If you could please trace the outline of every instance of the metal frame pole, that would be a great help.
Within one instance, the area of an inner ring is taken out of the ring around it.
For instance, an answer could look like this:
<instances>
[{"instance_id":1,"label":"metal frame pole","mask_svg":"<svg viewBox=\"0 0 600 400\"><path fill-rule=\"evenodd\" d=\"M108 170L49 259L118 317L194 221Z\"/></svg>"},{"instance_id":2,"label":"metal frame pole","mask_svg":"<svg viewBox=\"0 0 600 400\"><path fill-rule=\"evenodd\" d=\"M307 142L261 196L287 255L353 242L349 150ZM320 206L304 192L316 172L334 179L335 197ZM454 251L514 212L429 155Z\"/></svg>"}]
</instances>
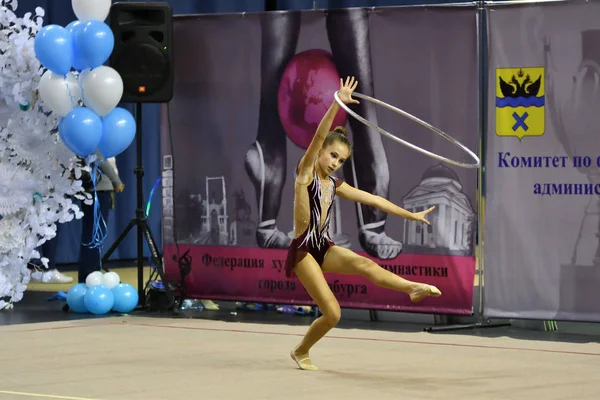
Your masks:
<instances>
[{"instance_id":1,"label":"metal frame pole","mask_svg":"<svg viewBox=\"0 0 600 400\"><path fill-rule=\"evenodd\" d=\"M478 180L479 184L477 196L478 205L477 210L478 218L477 241L477 247L476 256L478 263L478 268L477 272L478 280L478 301L474 311L476 322L468 324L459 324L435 326L425 329L428 332L438 332L443 331L510 326L510 322L491 323L484 318L484 298L483 294L484 288L484 220L485 210L484 206L485 194L486 147L487 119L488 76L487 19L486 1L481 0L476 2L477 6L477 12L478 70L479 117L480 145L480 152L481 166L478 172Z\"/></svg>"}]
</instances>

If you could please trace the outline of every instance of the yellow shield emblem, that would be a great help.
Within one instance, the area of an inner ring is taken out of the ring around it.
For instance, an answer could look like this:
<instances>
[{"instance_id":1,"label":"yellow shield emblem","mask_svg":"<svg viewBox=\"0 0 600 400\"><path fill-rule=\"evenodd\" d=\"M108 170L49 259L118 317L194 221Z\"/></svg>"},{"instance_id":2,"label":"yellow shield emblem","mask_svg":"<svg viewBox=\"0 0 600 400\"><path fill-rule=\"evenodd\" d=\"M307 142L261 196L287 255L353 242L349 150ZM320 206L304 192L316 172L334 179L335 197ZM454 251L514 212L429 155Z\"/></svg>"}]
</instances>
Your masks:
<instances>
[{"instance_id":1,"label":"yellow shield emblem","mask_svg":"<svg viewBox=\"0 0 600 400\"><path fill-rule=\"evenodd\" d=\"M496 68L496 94L495 98L496 122L496 135L501 136L516 136L520 140L526 136L542 136L545 131L545 114L544 67L534 67L530 68Z\"/></svg>"}]
</instances>

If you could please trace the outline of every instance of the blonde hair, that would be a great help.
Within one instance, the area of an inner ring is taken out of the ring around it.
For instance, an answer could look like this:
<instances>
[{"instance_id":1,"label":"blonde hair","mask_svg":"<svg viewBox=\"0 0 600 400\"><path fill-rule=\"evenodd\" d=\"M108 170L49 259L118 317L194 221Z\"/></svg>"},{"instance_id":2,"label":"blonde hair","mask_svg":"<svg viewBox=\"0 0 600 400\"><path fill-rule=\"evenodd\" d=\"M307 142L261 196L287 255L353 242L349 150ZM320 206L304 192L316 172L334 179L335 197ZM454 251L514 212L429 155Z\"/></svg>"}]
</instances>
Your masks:
<instances>
[{"instance_id":1,"label":"blonde hair","mask_svg":"<svg viewBox=\"0 0 600 400\"><path fill-rule=\"evenodd\" d=\"M340 126L336 126L333 131L330 132L323 143L322 148L325 148L335 142L340 142L344 144L348 147L350 154L352 153L352 146L348 138L348 132L344 127Z\"/></svg>"}]
</instances>

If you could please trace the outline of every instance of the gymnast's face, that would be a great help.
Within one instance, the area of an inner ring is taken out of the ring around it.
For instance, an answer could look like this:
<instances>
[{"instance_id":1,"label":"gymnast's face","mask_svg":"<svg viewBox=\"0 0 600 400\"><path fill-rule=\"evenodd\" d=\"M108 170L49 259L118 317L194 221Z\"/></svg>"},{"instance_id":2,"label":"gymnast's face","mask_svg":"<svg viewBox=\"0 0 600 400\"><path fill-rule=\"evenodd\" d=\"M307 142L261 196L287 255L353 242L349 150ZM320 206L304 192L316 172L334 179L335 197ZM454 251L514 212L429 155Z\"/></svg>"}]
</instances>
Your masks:
<instances>
[{"instance_id":1,"label":"gymnast's face","mask_svg":"<svg viewBox=\"0 0 600 400\"><path fill-rule=\"evenodd\" d=\"M330 175L339 169L348 158L350 155L350 150L347 145L339 141L334 141L327 146L321 149L319 155L318 162L321 169L325 174Z\"/></svg>"}]
</instances>

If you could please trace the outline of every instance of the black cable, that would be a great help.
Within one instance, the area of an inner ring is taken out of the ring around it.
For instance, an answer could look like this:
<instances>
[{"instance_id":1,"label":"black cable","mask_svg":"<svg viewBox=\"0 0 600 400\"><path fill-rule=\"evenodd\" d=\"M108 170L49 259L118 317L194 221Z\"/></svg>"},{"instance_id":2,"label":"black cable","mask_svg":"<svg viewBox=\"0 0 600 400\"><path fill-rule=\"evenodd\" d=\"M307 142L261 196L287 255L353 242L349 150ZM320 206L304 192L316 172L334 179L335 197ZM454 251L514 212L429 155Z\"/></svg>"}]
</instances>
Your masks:
<instances>
[{"instance_id":1,"label":"black cable","mask_svg":"<svg viewBox=\"0 0 600 400\"><path fill-rule=\"evenodd\" d=\"M179 267L181 276L181 300L184 301L186 292L184 281L185 277L191 272L191 266L192 258L188 255L189 251L188 249L182 258L179 246L177 235L177 229L176 225L177 217L175 207L175 197L176 192L175 187L175 160L173 140L170 107L170 102L166 102L167 110L167 115L168 135L171 159L171 169L173 172L172 180L173 200L173 238L176 249L176 261Z\"/></svg>"}]
</instances>

